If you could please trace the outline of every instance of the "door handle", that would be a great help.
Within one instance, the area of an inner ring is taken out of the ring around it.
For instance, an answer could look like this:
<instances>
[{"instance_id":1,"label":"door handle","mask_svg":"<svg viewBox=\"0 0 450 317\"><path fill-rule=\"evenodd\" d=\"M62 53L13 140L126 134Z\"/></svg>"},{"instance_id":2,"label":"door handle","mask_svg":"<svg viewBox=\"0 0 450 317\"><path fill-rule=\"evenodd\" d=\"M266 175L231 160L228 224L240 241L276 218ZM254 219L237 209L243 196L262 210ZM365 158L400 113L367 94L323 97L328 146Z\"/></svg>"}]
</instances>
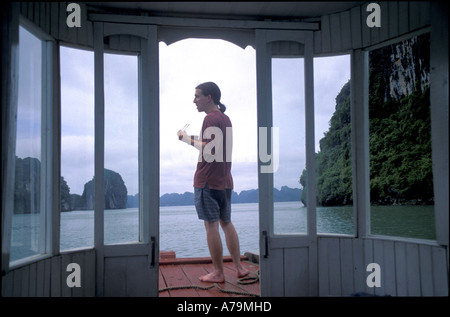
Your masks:
<instances>
[{"instance_id":1,"label":"door handle","mask_svg":"<svg viewBox=\"0 0 450 317\"><path fill-rule=\"evenodd\" d=\"M151 238L151 257L150 268L154 268L155 267L156 257L156 239L153 235Z\"/></svg>"},{"instance_id":2,"label":"door handle","mask_svg":"<svg viewBox=\"0 0 450 317\"><path fill-rule=\"evenodd\" d=\"M268 258L269 252L268 240L268 236L267 231L262 231L262 235L264 240L264 252L263 256L264 258Z\"/></svg>"}]
</instances>

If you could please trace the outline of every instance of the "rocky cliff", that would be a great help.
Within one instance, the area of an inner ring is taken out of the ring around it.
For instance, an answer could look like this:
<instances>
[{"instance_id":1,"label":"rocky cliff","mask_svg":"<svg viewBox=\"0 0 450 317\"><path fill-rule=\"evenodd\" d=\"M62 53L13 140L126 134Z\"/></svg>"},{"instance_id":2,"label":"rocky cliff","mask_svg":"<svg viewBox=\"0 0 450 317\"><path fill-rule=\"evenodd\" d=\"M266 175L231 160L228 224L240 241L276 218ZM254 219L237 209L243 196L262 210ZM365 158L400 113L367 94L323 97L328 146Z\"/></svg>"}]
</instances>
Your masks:
<instances>
[{"instance_id":1,"label":"rocky cliff","mask_svg":"<svg viewBox=\"0 0 450 317\"><path fill-rule=\"evenodd\" d=\"M104 171L104 192L105 202L104 209L122 209L126 208L127 200L127 189L123 180L119 173L106 169ZM94 191L95 193L94 183L95 177L92 180L85 184L84 189L82 196L82 200L85 204L84 209L90 210L94 208Z\"/></svg>"},{"instance_id":2,"label":"rocky cliff","mask_svg":"<svg viewBox=\"0 0 450 317\"><path fill-rule=\"evenodd\" d=\"M390 98L399 101L413 93L419 91L423 93L428 86L430 81L429 56L429 34L415 37L386 47L382 49L372 51L370 54L370 59L375 60L377 76L382 76L384 85L382 94L385 102Z\"/></svg>"},{"instance_id":3,"label":"rocky cliff","mask_svg":"<svg viewBox=\"0 0 450 317\"><path fill-rule=\"evenodd\" d=\"M40 179L41 162L36 158L32 158L28 157L23 159L16 157L15 179L14 200L14 213L17 214L40 213Z\"/></svg>"}]
</instances>

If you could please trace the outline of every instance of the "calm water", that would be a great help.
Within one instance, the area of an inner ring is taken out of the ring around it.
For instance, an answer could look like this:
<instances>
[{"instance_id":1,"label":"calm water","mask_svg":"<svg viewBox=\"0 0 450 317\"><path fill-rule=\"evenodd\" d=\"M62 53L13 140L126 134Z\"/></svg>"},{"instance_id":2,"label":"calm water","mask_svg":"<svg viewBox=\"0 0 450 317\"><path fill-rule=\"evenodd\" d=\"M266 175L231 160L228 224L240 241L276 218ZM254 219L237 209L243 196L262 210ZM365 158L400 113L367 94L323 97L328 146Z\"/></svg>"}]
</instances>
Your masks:
<instances>
[{"instance_id":1,"label":"calm water","mask_svg":"<svg viewBox=\"0 0 450 317\"><path fill-rule=\"evenodd\" d=\"M160 250L173 250L178 257L209 256L203 222L198 219L194 206L179 206L175 207L161 207L160 214ZM372 219L371 223L372 233L377 234L427 239L435 239L434 220L434 206L373 206L371 211ZM93 211L75 211L61 213L61 250L93 246L94 236L94 216ZM105 211L105 244L111 244L138 241L138 208ZM13 215L13 223L11 261L37 253L29 250L38 250L35 241L39 241L39 215ZM238 233L240 241L241 253L248 252L259 253L258 239L258 204L232 204L232 219ZM317 212L317 233L328 233L353 234L354 228L352 207L318 207ZM275 214L274 218L275 233L306 233L306 208L299 202L275 203ZM224 244L224 254L228 256L228 251ZM222 240L225 241L222 233Z\"/></svg>"}]
</instances>

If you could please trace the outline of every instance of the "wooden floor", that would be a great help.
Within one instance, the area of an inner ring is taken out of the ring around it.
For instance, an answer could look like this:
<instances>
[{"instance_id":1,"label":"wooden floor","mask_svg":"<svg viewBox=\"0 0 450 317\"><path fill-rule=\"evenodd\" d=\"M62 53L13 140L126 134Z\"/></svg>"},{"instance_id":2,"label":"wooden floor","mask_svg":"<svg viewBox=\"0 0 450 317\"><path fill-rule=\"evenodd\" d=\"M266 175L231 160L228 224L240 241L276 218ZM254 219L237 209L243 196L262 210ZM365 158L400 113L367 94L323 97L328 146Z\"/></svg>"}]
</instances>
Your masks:
<instances>
[{"instance_id":1,"label":"wooden floor","mask_svg":"<svg viewBox=\"0 0 450 317\"><path fill-rule=\"evenodd\" d=\"M212 271L213 267L210 258L183 258L177 259L174 254L169 251L161 254L159 274L159 297L247 297L260 295L260 285L258 277L259 265L250 261L247 257L241 256L241 264L250 271L249 278L253 278L254 283L244 285L239 283L236 271L230 257L224 257L224 263L225 283L216 283L222 290L210 283L200 282L199 277ZM204 288L211 287L209 290L194 288L197 286ZM171 288L168 290L163 290L167 288Z\"/></svg>"}]
</instances>

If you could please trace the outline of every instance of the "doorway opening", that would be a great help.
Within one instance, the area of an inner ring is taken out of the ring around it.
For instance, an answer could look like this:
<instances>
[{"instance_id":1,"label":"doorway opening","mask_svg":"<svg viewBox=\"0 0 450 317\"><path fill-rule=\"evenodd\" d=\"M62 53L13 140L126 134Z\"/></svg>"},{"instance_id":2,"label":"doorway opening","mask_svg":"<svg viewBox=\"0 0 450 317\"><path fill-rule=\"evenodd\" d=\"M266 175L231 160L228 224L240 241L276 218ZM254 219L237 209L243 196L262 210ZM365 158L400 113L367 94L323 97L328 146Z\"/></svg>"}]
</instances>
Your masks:
<instances>
[{"instance_id":1,"label":"doorway opening","mask_svg":"<svg viewBox=\"0 0 450 317\"><path fill-rule=\"evenodd\" d=\"M256 78L255 51L250 45L245 50L227 41L214 39L185 39L168 46L162 41L159 46L160 74L160 229L160 251L174 251L177 258L210 257L209 253L203 221L198 219L194 204L193 193L193 178L198 158L198 150L179 141L176 132L189 124L186 132L190 135L199 135L205 114L198 113L193 102L195 89L198 84L209 81L215 82L221 89L221 102L227 106L226 113L230 118L233 126L233 139L232 172L234 187L232 198L232 220L239 237L241 254L247 252L259 254L257 148ZM229 256L222 230L223 256Z\"/></svg>"}]
</instances>

